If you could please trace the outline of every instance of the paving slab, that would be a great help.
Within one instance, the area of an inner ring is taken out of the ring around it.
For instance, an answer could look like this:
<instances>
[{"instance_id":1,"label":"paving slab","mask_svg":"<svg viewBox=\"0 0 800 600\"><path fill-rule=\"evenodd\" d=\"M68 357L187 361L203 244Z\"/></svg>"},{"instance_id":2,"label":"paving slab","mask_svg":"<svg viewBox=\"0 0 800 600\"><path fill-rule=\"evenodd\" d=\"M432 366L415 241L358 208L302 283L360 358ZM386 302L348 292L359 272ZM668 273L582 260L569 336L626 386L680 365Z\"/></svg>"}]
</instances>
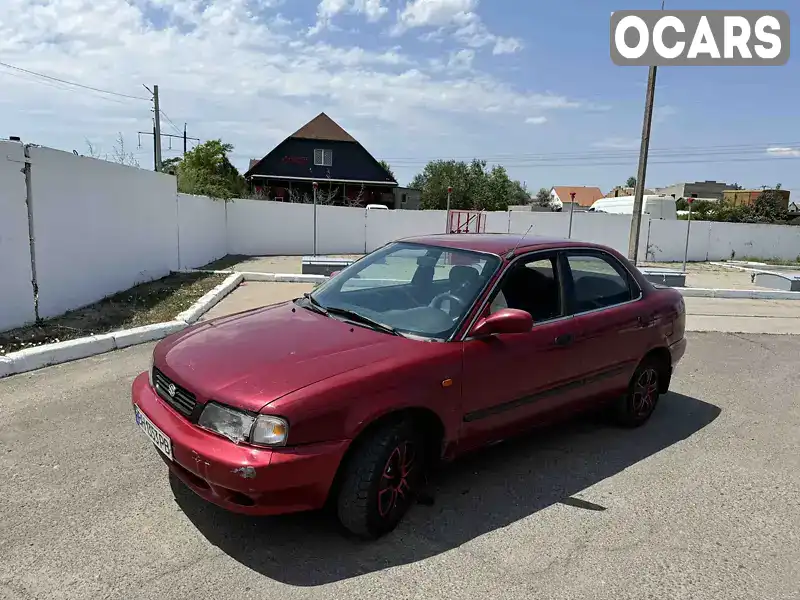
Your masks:
<instances>
[{"instance_id":1,"label":"paving slab","mask_svg":"<svg viewBox=\"0 0 800 600\"><path fill-rule=\"evenodd\" d=\"M745 333L800 334L800 301L698 298L685 297L687 315L687 331L709 331Z\"/></svg>"},{"instance_id":2,"label":"paving slab","mask_svg":"<svg viewBox=\"0 0 800 600\"><path fill-rule=\"evenodd\" d=\"M301 297L304 293L312 291L315 286L310 284L278 283L243 282L223 300L204 315L200 320L207 320L261 307Z\"/></svg>"}]
</instances>

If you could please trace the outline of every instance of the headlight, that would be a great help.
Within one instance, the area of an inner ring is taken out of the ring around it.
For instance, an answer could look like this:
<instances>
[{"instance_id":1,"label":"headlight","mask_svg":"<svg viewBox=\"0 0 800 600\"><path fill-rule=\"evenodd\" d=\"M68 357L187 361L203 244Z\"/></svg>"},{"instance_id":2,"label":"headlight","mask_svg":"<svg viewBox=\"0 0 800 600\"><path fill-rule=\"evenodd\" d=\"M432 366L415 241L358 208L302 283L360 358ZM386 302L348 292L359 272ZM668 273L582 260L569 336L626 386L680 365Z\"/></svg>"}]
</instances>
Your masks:
<instances>
[{"instance_id":1,"label":"headlight","mask_svg":"<svg viewBox=\"0 0 800 600\"><path fill-rule=\"evenodd\" d=\"M288 433L288 424L285 420L278 417L263 415L254 416L238 410L209 401L201 414L198 424L201 427L219 434L236 443L246 442L262 446L285 446Z\"/></svg>"},{"instance_id":2,"label":"headlight","mask_svg":"<svg viewBox=\"0 0 800 600\"><path fill-rule=\"evenodd\" d=\"M268 446L285 446L288 434L288 423L283 419L277 417L266 415L259 415L256 420L252 430L250 442L254 444Z\"/></svg>"},{"instance_id":3,"label":"headlight","mask_svg":"<svg viewBox=\"0 0 800 600\"><path fill-rule=\"evenodd\" d=\"M254 421L254 417L243 412L210 402L205 407L198 422L199 426L224 436L236 443L248 440L247 439Z\"/></svg>"}]
</instances>

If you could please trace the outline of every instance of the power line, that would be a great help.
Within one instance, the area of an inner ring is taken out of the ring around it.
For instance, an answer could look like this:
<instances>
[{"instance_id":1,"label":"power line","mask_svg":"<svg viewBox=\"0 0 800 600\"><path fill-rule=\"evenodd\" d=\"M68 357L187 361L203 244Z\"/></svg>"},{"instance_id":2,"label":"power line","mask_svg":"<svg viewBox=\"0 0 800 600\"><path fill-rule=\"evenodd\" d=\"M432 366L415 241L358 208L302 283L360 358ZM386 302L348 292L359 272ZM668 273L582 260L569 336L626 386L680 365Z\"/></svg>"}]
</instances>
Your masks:
<instances>
[{"instance_id":1,"label":"power line","mask_svg":"<svg viewBox=\"0 0 800 600\"><path fill-rule=\"evenodd\" d=\"M650 149L650 155L665 156L675 156L717 154L736 154L761 153L770 147L800 147L800 141L790 142L768 142L757 144L737 144L733 145L666 147L659 149ZM521 159L527 161L542 161L575 159L623 157L638 157L638 150L634 149L629 150L617 149L606 150L599 149L577 153L573 152L537 154L531 153L506 153L486 155L482 158L489 160L496 160ZM450 156L427 157L421 156L400 158L384 157L384 160L393 164L409 162L416 164L433 160L450 160L479 158L474 155Z\"/></svg>"},{"instance_id":2,"label":"power line","mask_svg":"<svg viewBox=\"0 0 800 600\"><path fill-rule=\"evenodd\" d=\"M697 159L656 161L648 160L648 164L695 164L718 163L747 162L764 162L769 161L777 163L781 161L798 160L800 156L768 156L766 157L739 158ZM620 162L583 162L537 164L533 163L511 164L502 165L511 168L529 168L578 167L587 167L628 166L632 163L630 161Z\"/></svg>"},{"instance_id":3,"label":"power line","mask_svg":"<svg viewBox=\"0 0 800 600\"><path fill-rule=\"evenodd\" d=\"M162 110L160 110L161 115L166 119L177 133L182 136L183 135L182 131L178 128L165 112Z\"/></svg>"},{"instance_id":4,"label":"power line","mask_svg":"<svg viewBox=\"0 0 800 600\"><path fill-rule=\"evenodd\" d=\"M12 65L4 62L0 62L0 66L4 67L45 79L57 82L71 86L92 91L98 93L106 94L119 97L138 100L149 101L150 99L142 97L107 90L86 85L33 71Z\"/></svg>"}]
</instances>

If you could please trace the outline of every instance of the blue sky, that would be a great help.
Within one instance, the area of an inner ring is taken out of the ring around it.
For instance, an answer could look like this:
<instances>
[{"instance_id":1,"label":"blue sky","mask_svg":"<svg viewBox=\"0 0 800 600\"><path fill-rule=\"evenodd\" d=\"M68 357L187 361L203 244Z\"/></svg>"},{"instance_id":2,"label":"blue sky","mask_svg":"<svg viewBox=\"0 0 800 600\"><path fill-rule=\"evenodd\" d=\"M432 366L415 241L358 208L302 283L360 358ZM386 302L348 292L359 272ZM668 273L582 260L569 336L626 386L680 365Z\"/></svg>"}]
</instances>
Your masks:
<instances>
[{"instance_id":1,"label":"blue sky","mask_svg":"<svg viewBox=\"0 0 800 600\"><path fill-rule=\"evenodd\" d=\"M189 135L203 139L220 138L235 145L233 160L242 169L250 157L260 157L317 113L325 110L379 158L387 159L404 184L431 158L482 158L501 164L532 189L557 185L597 185L605 191L635 173L647 68L614 66L609 55L609 16L613 10L658 8L658 2L593 0L552 2L497 0L6 0L0 28L0 62L131 97L102 94L0 66L0 136L19 135L26 141L86 153L88 140L102 152L111 153L119 131L144 168L152 166L152 139L136 132L152 130L149 94L142 85L160 84L164 132L175 133L188 121ZM659 70L647 186L661 186L680 181L712 179L755 186L778 183L800 195L800 78L796 58L783 67L667 67ZM755 9L761 3L732 0L687 2L666 8ZM774 0L769 6L799 17L796 0ZM179 143L164 141L164 157L178 155Z\"/></svg>"}]
</instances>

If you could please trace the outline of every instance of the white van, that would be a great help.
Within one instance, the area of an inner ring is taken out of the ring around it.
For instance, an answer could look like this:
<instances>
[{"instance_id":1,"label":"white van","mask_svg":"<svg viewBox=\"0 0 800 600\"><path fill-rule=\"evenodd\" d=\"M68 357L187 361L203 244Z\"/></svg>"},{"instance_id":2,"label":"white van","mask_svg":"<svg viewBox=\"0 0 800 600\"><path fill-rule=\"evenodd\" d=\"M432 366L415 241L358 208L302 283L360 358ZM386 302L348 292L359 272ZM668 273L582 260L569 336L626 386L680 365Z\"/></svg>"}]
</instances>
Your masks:
<instances>
[{"instance_id":1,"label":"white van","mask_svg":"<svg viewBox=\"0 0 800 600\"><path fill-rule=\"evenodd\" d=\"M366 210L389 210L387 206L380 204L369 204L366 206Z\"/></svg>"},{"instance_id":2,"label":"white van","mask_svg":"<svg viewBox=\"0 0 800 600\"><path fill-rule=\"evenodd\" d=\"M671 195L643 195L642 214L647 214L653 219L664 219L677 220L676 200ZM633 215L634 196L619 196L621 197L603 198L596 201L588 211L592 212L614 214L622 214Z\"/></svg>"}]
</instances>

